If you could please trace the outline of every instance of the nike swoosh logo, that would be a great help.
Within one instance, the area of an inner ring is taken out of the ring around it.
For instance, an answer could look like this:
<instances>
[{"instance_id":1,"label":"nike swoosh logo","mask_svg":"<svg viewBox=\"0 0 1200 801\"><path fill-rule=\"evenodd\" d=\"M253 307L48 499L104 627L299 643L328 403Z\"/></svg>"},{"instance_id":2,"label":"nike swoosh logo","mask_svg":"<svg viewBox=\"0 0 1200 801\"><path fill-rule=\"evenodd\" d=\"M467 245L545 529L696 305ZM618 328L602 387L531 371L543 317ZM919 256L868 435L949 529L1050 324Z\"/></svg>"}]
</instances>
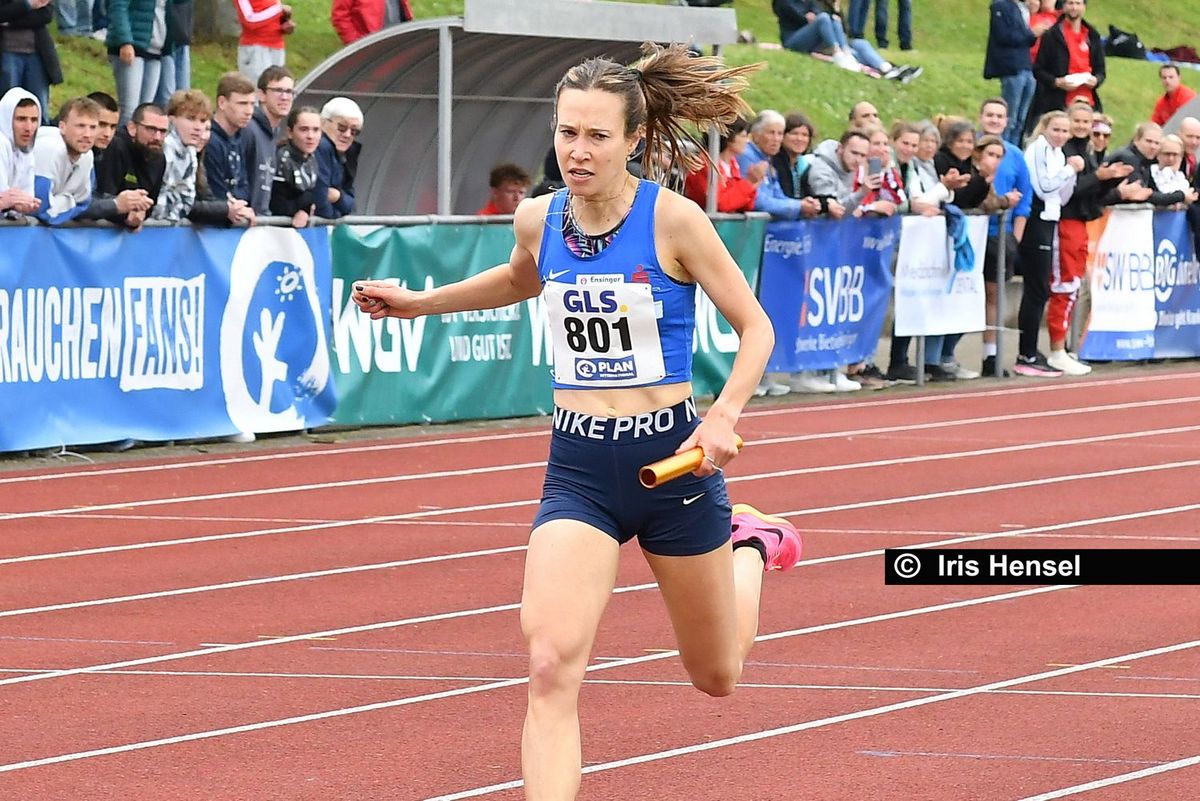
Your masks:
<instances>
[{"instance_id":1,"label":"nike swoosh logo","mask_svg":"<svg viewBox=\"0 0 1200 801\"><path fill-rule=\"evenodd\" d=\"M547 280L555 280L569 272L569 270L561 270L559 271L552 271L547 274Z\"/></svg>"},{"instance_id":2,"label":"nike swoosh logo","mask_svg":"<svg viewBox=\"0 0 1200 801\"><path fill-rule=\"evenodd\" d=\"M688 498L683 499L683 505L687 506L703 497L707 492Z\"/></svg>"}]
</instances>

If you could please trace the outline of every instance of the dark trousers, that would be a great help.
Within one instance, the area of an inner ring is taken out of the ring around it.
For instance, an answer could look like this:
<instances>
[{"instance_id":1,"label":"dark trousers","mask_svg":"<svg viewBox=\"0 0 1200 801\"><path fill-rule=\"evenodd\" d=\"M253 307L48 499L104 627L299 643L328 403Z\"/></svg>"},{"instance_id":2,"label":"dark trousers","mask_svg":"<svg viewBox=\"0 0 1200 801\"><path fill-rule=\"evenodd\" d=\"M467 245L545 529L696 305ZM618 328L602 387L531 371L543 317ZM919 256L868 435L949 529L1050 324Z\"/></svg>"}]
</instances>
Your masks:
<instances>
[{"instance_id":1,"label":"dark trousers","mask_svg":"<svg viewBox=\"0 0 1200 801\"><path fill-rule=\"evenodd\" d=\"M1029 218L1020 247L1020 262L1023 279L1023 291L1018 313L1019 339L1019 356L1032 357L1036 355L1039 334L1050 293L1050 279L1054 262L1058 257L1057 247L1058 227L1057 222L1042 220L1036 210Z\"/></svg>"}]
</instances>

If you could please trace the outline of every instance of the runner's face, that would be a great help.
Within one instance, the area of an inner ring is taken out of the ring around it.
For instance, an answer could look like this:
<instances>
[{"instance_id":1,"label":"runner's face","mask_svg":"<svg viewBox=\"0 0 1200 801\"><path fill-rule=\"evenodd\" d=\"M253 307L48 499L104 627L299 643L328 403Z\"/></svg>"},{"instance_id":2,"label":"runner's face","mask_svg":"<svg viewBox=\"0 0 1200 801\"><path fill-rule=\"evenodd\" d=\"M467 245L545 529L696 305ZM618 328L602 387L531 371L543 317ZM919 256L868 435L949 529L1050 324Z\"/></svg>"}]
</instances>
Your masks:
<instances>
[{"instance_id":1,"label":"runner's face","mask_svg":"<svg viewBox=\"0 0 1200 801\"><path fill-rule=\"evenodd\" d=\"M630 136L625 136L625 110L622 98L615 94L600 90L565 89L560 93L557 103L554 140L557 159L566 185L573 194L585 197L610 195L624 184L627 174L626 163L631 156L640 137L640 130Z\"/></svg>"}]
</instances>

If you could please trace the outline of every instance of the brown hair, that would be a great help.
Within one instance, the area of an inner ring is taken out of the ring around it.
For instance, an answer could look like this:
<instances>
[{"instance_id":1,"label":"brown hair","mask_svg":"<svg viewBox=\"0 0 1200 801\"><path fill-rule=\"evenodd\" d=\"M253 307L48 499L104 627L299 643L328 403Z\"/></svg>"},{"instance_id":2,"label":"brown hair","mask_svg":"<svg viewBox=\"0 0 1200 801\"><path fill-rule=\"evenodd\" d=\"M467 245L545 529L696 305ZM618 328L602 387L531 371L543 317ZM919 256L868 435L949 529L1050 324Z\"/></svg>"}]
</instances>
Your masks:
<instances>
[{"instance_id":1,"label":"brown hair","mask_svg":"<svg viewBox=\"0 0 1200 801\"><path fill-rule=\"evenodd\" d=\"M710 160L707 150L682 123L691 123L703 130L712 124L722 132L749 107L740 95L747 85L746 76L762 68L761 63L729 68L717 57L692 56L686 46L676 43L665 47L645 42L642 47L644 56L632 66L625 67L609 59L592 58L568 70L555 88L556 101L566 89L605 91L623 98L625 111L625 136L631 136L644 125L646 144L642 158L643 174L657 178L662 172L663 156L688 170L701 168ZM683 145L687 141L695 146L694 152Z\"/></svg>"},{"instance_id":2,"label":"brown hair","mask_svg":"<svg viewBox=\"0 0 1200 801\"><path fill-rule=\"evenodd\" d=\"M212 118L212 109L210 101L202 91L195 89L177 91L172 94L168 102L167 111L168 116L180 116L192 118Z\"/></svg>"},{"instance_id":3,"label":"brown hair","mask_svg":"<svg viewBox=\"0 0 1200 801\"><path fill-rule=\"evenodd\" d=\"M217 85L217 98L228 98L233 94L255 94L255 85L238 71L224 73L220 78Z\"/></svg>"},{"instance_id":4,"label":"brown hair","mask_svg":"<svg viewBox=\"0 0 1200 801\"><path fill-rule=\"evenodd\" d=\"M512 163L502 163L494 166L489 173L489 188L500 188L504 183L511 182L519 183L527 187L532 183L530 175L524 168Z\"/></svg>"},{"instance_id":5,"label":"brown hair","mask_svg":"<svg viewBox=\"0 0 1200 801\"><path fill-rule=\"evenodd\" d=\"M285 66L279 65L271 65L264 70L259 76L257 82L257 88L265 92L270 83L284 79L294 79L293 74Z\"/></svg>"},{"instance_id":6,"label":"brown hair","mask_svg":"<svg viewBox=\"0 0 1200 801\"><path fill-rule=\"evenodd\" d=\"M1002 139L995 135L988 134L980 137L976 142L974 148L975 155L981 154L988 146L1000 146L1003 151L1004 143Z\"/></svg>"},{"instance_id":7,"label":"brown hair","mask_svg":"<svg viewBox=\"0 0 1200 801\"><path fill-rule=\"evenodd\" d=\"M914 134L920 137L921 129L918 125L907 121L898 120L893 123L890 133L892 141L894 141L904 134Z\"/></svg>"},{"instance_id":8,"label":"brown hair","mask_svg":"<svg viewBox=\"0 0 1200 801\"><path fill-rule=\"evenodd\" d=\"M94 100L88 97L75 97L64 102L60 107L59 116L59 120L66 120L73 114L78 114L82 116L98 119L102 110L100 104Z\"/></svg>"}]
</instances>

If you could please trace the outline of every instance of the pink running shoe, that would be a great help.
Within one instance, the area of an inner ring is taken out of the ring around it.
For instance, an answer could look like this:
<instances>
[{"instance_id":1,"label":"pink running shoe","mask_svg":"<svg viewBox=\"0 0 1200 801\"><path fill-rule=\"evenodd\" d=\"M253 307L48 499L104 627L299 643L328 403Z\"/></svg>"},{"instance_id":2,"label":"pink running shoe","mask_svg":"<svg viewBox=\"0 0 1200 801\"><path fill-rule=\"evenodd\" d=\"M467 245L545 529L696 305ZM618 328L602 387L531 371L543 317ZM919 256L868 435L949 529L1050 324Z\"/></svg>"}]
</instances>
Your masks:
<instances>
[{"instance_id":1,"label":"pink running shoe","mask_svg":"<svg viewBox=\"0 0 1200 801\"><path fill-rule=\"evenodd\" d=\"M767 556L765 571L790 569L799 561L802 550L802 542L799 532L793 524L784 518L767 515L746 504L735 504L732 509L732 538L734 543L748 539L758 539L765 547Z\"/></svg>"}]
</instances>

